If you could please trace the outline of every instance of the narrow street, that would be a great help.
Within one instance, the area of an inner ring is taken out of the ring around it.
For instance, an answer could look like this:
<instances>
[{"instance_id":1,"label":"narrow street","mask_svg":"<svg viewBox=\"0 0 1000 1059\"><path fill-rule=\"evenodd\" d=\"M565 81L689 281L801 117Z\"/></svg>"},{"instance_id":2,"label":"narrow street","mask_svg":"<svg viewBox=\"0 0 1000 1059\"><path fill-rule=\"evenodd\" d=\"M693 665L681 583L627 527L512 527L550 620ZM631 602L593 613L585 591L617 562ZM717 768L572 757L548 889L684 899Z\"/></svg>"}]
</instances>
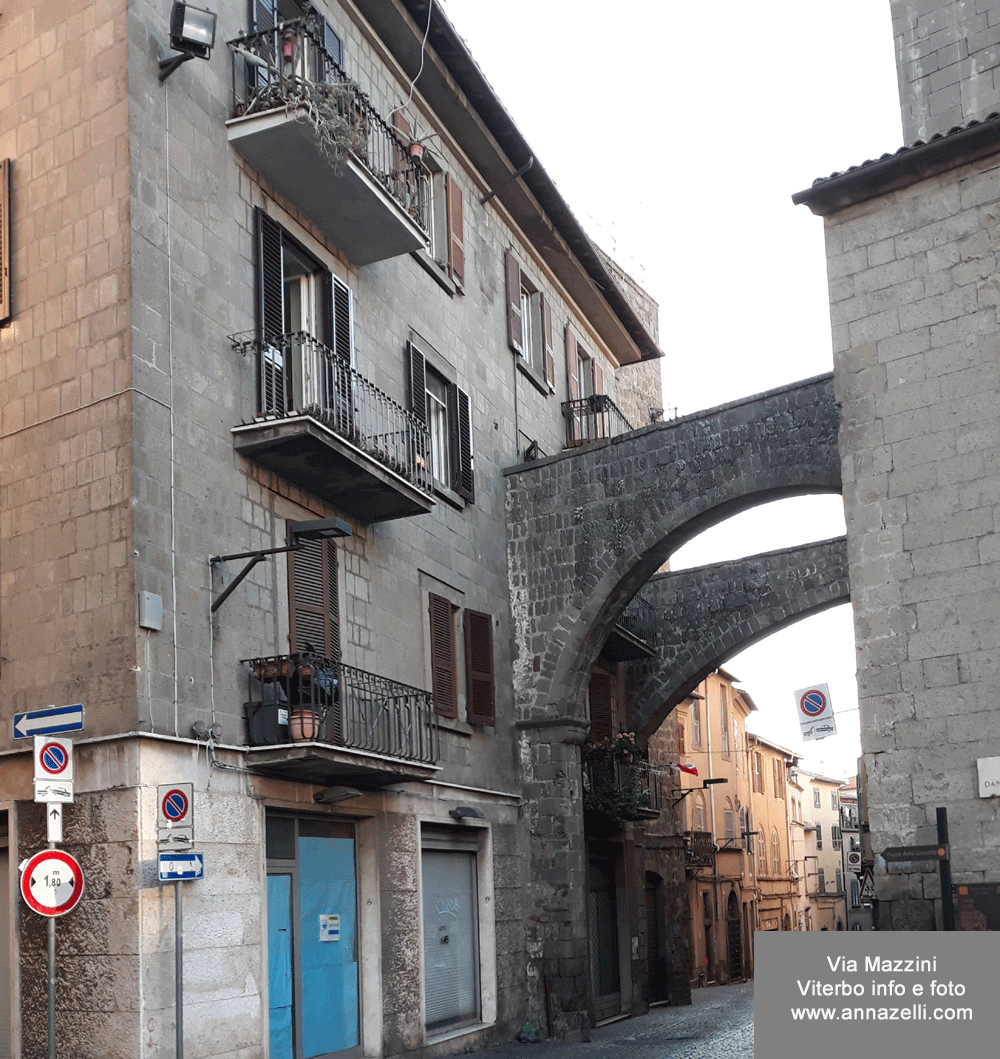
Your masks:
<instances>
[{"instance_id":1,"label":"narrow street","mask_svg":"<svg viewBox=\"0 0 1000 1059\"><path fill-rule=\"evenodd\" d=\"M645 1015L592 1030L592 1040L585 1043L548 1042L530 1045L513 1042L481 1050L470 1054L481 1059L752 1059L754 1051L754 984L750 982L694 990L692 1006L655 1008Z\"/></svg>"}]
</instances>

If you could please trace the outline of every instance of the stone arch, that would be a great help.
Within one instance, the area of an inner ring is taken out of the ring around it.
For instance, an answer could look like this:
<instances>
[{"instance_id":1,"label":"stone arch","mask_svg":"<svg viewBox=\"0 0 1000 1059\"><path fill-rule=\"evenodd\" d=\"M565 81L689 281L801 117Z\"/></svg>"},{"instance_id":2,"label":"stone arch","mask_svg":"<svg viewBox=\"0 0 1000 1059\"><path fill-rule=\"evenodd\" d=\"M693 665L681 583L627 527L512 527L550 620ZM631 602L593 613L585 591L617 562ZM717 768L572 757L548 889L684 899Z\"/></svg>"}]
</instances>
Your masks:
<instances>
[{"instance_id":1,"label":"stone arch","mask_svg":"<svg viewBox=\"0 0 1000 1059\"><path fill-rule=\"evenodd\" d=\"M644 587L644 598L651 602L658 616L657 656L634 671L631 699L633 715L629 722L645 736L656 730L672 709L710 673L752 643L801 620L850 599L846 538L842 537L818 543L655 577Z\"/></svg>"},{"instance_id":2,"label":"stone arch","mask_svg":"<svg viewBox=\"0 0 1000 1059\"><path fill-rule=\"evenodd\" d=\"M584 691L589 673L610 630L627 603L677 547L711 525L758 504L783 497L842 489L837 444L838 419L830 374L776 390L507 470L508 562L512 611L519 652L515 665L514 682L519 722L530 727L560 718L584 723Z\"/></svg>"}]
</instances>

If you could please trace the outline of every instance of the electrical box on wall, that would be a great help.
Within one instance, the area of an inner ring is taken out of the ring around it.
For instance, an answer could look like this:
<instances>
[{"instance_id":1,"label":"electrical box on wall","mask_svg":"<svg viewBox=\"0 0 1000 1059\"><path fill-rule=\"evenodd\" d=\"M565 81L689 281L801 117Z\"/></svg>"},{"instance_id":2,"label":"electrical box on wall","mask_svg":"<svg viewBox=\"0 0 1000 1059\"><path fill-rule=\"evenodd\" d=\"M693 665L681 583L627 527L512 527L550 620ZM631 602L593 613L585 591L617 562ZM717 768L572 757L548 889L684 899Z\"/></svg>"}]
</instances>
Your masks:
<instances>
[{"instance_id":1,"label":"electrical box on wall","mask_svg":"<svg viewBox=\"0 0 1000 1059\"><path fill-rule=\"evenodd\" d=\"M138 622L140 627L155 631L162 631L163 621L163 607L161 595L144 591L139 593L139 613Z\"/></svg>"}]
</instances>

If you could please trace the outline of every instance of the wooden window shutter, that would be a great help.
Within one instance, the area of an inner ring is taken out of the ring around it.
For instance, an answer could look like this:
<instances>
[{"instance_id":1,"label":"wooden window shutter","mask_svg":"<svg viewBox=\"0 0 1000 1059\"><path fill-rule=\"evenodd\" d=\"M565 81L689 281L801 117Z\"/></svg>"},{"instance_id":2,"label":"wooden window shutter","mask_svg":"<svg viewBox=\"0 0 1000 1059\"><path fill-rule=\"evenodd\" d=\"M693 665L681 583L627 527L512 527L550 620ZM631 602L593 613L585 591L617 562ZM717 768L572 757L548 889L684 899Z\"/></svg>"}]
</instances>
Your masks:
<instances>
[{"instance_id":1,"label":"wooden window shutter","mask_svg":"<svg viewBox=\"0 0 1000 1059\"><path fill-rule=\"evenodd\" d=\"M551 392L555 391L555 362L551 308L547 299L540 293L540 302L544 351L544 367L546 381Z\"/></svg>"},{"instance_id":2,"label":"wooden window shutter","mask_svg":"<svg viewBox=\"0 0 1000 1059\"><path fill-rule=\"evenodd\" d=\"M521 288L521 274L519 265L509 249L505 253L505 268L506 278L508 342L512 350L520 355L525 356L526 352L523 348L523 329L520 294Z\"/></svg>"},{"instance_id":3,"label":"wooden window shutter","mask_svg":"<svg viewBox=\"0 0 1000 1059\"><path fill-rule=\"evenodd\" d=\"M424 355L414 346L412 342L408 342L407 346L410 392L410 407L414 416L421 424L426 425L426 367Z\"/></svg>"},{"instance_id":4,"label":"wooden window shutter","mask_svg":"<svg viewBox=\"0 0 1000 1059\"><path fill-rule=\"evenodd\" d=\"M448 390L455 393L455 427L452 433L456 443L454 449L457 455L457 472L453 486L456 492L471 504L475 502L470 400L468 394L455 385Z\"/></svg>"},{"instance_id":5,"label":"wooden window shutter","mask_svg":"<svg viewBox=\"0 0 1000 1059\"><path fill-rule=\"evenodd\" d=\"M591 730L590 728L590 739L612 738L611 677L605 674L595 673L591 677L589 688Z\"/></svg>"},{"instance_id":6,"label":"wooden window shutter","mask_svg":"<svg viewBox=\"0 0 1000 1059\"><path fill-rule=\"evenodd\" d=\"M314 651L333 661L340 660L340 646L336 544L333 540L305 541L302 550L289 553L289 581L290 643L293 651Z\"/></svg>"},{"instance_id":7,"label":"wooden window shutter","mask_svg":"<svg viewBox=\"0 0 1000 1059\"><path fill-rule=\"evenodd\" d=\"M277 23L277 16L275 0L250 0L250 19L252 27L252 32L262 32L274 28Z\"/></svg>"},{"instance_id":8,"label":"wooden window shutter","mask_svg":"<svg viewBox=\"0 0 1000 1059\"><path fill-rule=\"evenodd\" d=\"M479 725L493 725L495 721L495 685L493 643L493 620L490 614L465 610L466 685L469 723Z\"/></svg>"},{"instance_id":9,"label":"wooden window shutter","mask_svg":"<svg viewBox=\"0 0 1000 1059\"><path fill-rule=\"evenodd\" d=\"M604 394L604 384L603 371L596 358L596 353L593 363L594 395ZM604 412L597 412L595 415L597 437L602 438L606 436L607 432L607 424ZM596 407L600 408L602 406L598 405Z\"/></svg>"},{"instance_id":10,"label":"wooden window shutter","mask_svg":"<svg viewBox=\"0 0 1000 1059\"><path fill-rule=\"evenodd\" d=\"M282 260L282 228L258 207L257 212L257 316L258 338L262 341L277 339L284 331L283 265Z\"/></svg>"},{"instance_id":11,"label":"wooden window shutter","mask_svg":"<svg viewBox=\"0 0 1000 1059\"><path fill-rule=\"evenodd\" d=\"M456 657L453 609L451 602L443 597L429 593L429 606L432 683L432 692L435 712L448 718L457 718L458 712L456 669Z\"/></svg>"},{"instance_id":12,"label":"wooden window shutter","mask_svg":"<svg viewBox=\"0 0 1000 1059\"><path fill-rule=\"evenodd\" d=\"M10 286L11 264L10 241L11 230L10 211L10 159L2 159L0 163L0 323L6 322L12 316Z\"/></svg>"},{"instance_id":13,"label":"wooden window shutter","mask_svg":"<svg viewBox=\"0 0 1000 1059\"><path fill-rule=\"evenodd\" d=\"M579 377L578 348L576 336L568 322L565 331L566 362L567 378L568 400L575 401L579 399Z\"/></svg>"},{"instance_id":14,"label":"wooden window shutter","mask_svg":"<svg viewBox=\"0 0 1000 1059\"><path fill-rule=\"evenodd\" d=\"M335 277L332 277L333 293L333 322L332 341L327 342L344 363L350 365L353 360L353 297L350 288Z\"/></svg>"},{"instance_id":15,"label":"wooden window shutter","mask_svg":"<svg viewBox=\"0 0 1000 1059\"><path fill-rule=\"evenodd\" d=\"M449 172L445 182L448 237L448 262L449 276L459 289L464 289L465 262L463 197L461 190Z\"/></svg>"}]
</instances>

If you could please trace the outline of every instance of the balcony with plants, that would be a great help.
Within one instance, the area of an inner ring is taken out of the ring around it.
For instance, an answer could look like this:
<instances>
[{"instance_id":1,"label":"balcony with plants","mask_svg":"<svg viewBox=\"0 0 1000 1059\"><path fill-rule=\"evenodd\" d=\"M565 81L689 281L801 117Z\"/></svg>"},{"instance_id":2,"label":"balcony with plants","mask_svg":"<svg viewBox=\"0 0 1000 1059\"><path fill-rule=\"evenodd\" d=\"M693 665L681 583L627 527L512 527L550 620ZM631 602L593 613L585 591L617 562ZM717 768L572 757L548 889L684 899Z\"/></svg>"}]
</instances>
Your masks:
<instances>
[{"instance_id":1,"label":"balcony with plants","mask_svg":"<svg viewBox=\"0 0 1000 1059\"><path fill-rule=\"evenodd\" d=\"M419 161L411 157L411 140L382 116L356 81L351 79L325 49L316 28L308 18L282 22L270 30L244 35L228 42L233 58L233 116L227 123L228 141L270 184L361 266L398 256L425 246L428 240L428 178Z\"/></svg>"},{"instance_id":2,"label":"balcony with plants","mask_svg":"<svg viewBox=\"0 0 1000 1059\"><path fill-rule=\"evenodd\" d=\"M660 814L658 776L649 764L647 752L641 748L634 733L622 732L616 736L587 741L582 748L584 821L587 833L595 837L619 834L628 822L655 819Z\"/></svg>"},{"instance_id":3,"label":"balcony with plants","mask_svg":"<svg viewBox=\"0 0 1000 1059\"><path fill-rule=\"evenodd\" d=\"M257 382L257 411L254 419L233 428L234 446L242 455L284 477L362 521L372 523L425 513L434 506L430 465L430 438L426 426L324 344L304 332L276 336L262 343L253 331L229 336L234 349L254 362Z\"/></svg>"},{"instance_id":4,"label":"balcony with plants","mask_svg":"<svg viewBox=\"0 0 1000 1059\"><path fill-rule=\"evenodd\" d=\"M346 783L371 788L405 780L430 778L436 773L439 756L439 735L431 693L306 651L285 655L244 659L250 690L245 704L249 769L262 774L318 784Z\"/></svg>"}]
</instances>

